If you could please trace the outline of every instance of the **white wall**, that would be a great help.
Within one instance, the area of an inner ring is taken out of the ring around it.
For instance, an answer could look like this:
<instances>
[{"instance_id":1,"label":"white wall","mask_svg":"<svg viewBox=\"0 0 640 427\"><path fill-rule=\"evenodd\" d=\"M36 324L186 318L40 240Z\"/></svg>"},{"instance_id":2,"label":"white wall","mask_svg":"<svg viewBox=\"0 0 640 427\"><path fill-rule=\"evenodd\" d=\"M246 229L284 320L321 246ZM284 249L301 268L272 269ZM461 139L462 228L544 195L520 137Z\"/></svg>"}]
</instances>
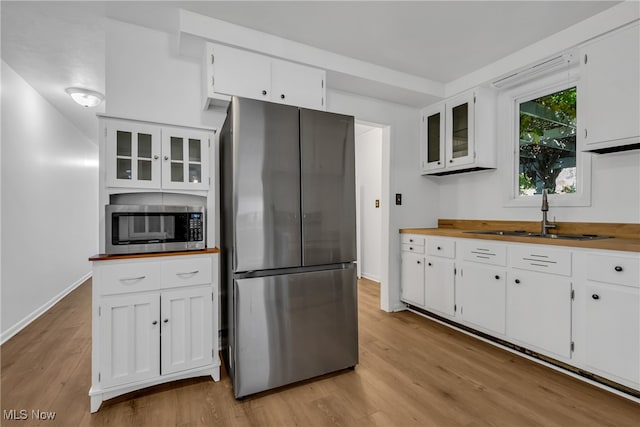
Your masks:
<instances>
[{"instance_id":1,"label":"white wall","mask_svg":"<svg viewBox=\"0 0 640 427\"><path fill-rule=\"evenodd\" d=\"M221 127L224 119L224 111L202 110L201 62L177 54L177 40L170 34L117 21L111 20L107 23L105 84L107 101L105 114L135 119L187 126L204 127Z\"/></svg>"},{"instance_id":2,"label":"white wall","mask_svg":"<svg viewBox=\"0 0 640 427\"><path fill-rule=\"evenodd\" d=\"M436 182L423 178L420 174L420 154L419 149L420 117L417 109L343 92L327 90L327 110L355 116L356 120L389 126L387 136L383 130L382 169L383 183L382 193L388 194L381 202L383 232L381 245L383 262L380 274L381 286L381 307L389 312L404 308L400 300L400 289L399 282L400 276L399 229L409 227L428 227L437 225L438 201L439 190ZM396 206L394 201L396 193L402 193L402 206ZM385 147L385 138L389 140L389 146ZM389 175L389 182L385 182L385 175ZM388 260L388 270L385 266L384 260Z\"/></svg>"},{"instance_id":3,"label":"white wall","mask_svg":"<svg viewBox=\"0 0 640 427\"><path fill-rule=\"evenodd\" d=\"M375 281L380 281L381 247L381 221L382 217L380 208L376 208L375 201L382 199L382 128L374 128L356 137L355 141L356 163L356 185L359 196L358 201L359 240L360 252L359 256L360 272L362 276Z\"/></svg>"},{"instance_id":4,"label":"white wall","mask_svg":"<svg viewBox=\"0 0 640 427\"><path fill-rule=\"evenodd\" d=\"M6 64L2 60L2 228L1 252L2 308L1 319L2 343L88 277L91 268L87 258L97 252L97 215L98 148Z\"/></svg>"}]
</instances>

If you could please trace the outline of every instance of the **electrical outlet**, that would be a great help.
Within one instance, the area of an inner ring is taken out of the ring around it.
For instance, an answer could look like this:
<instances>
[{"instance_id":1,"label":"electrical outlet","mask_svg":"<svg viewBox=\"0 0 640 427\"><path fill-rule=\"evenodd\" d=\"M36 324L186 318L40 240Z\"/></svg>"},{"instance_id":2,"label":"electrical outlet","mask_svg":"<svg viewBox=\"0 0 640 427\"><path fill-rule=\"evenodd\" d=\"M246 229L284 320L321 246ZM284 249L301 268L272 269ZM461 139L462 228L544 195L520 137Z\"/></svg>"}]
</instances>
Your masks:
<instances>
[{"instance_id":1,"label":"electrical outlet","mask_svg":"<svg viewBox=\"0 0 640 427\"><path fill-rule=\"evenodd\" d=\"M395 204L397 205L401 205L402 203L402 197L401 193L396 193L395 198Z\"/></svg>"},{"instance_id":2,"label":"electrical outlet","mask_svg":"<svg viewBox=\"0 0 640 427\"><path fill-rule=\"evenodd\" d=\"M377 199L375 201L375 208L379 208L380 206L380 201L381 200Z\"/></svg>"}]
</instances>

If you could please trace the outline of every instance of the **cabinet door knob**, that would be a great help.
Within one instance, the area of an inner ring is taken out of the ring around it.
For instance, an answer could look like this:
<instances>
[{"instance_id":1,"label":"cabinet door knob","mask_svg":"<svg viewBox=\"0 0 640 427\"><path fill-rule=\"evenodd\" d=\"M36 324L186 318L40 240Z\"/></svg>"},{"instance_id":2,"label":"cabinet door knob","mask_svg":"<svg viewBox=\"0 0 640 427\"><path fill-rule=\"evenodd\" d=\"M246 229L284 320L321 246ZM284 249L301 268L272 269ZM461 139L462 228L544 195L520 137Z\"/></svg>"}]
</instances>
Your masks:
<instances>
[{"instance_id":1,"label":"cabinet door knob","mask_svg":"<svg viewBox=\"0 0 640 427\"><path fill-rule=\"evenodd\" d=\"M410 251L414 251L412 250L415 248L411 247L409 249Z\"/></svg>"},{"instance_id":2,"label":"cabinet door knob","mask_svg":"<svg viewBox=\"0 0 640 427\"><path fill-rule=\"evenodd\" d=\"M453 162L452 158L450 161L449 159L449 163L453 163Z\"/></svg>"},{"instance_id":3,"label":"cabinet door knob","mask_svg":"<svg viewBox=\"0 0 640 427\"><path fill-rule=\"evenodd\" d=\"M518 284L520 283L520 280L519 279L515 279L515 283Z\"/></svg>"},{"instance_id":4,"label":"cabinet door knob","mask_svg":"<svg viewBox=\"0 0 640 427\"><path fill-rule=\"evenodd\" d=\"M621 266L615 266L614 269L616 272L621 272L623 271L623 267Z\"/></svg>"},{"instance_id":5,"label":"cabinet door knob","mask_svg":"<svg viewBox=\"0 0 640 427\"><path fill-rule=\"evenodd\" d=\"M441 250L441 247L439 246L437 246L437 250Z\"/></svg>"},{"instance_id":6,"label":"cabinet door knob","mask_svg":"<svg viewBox=\"0 0 640 427\"><path fill-rule=\"evenodd\" d=\"M412 243L413 243L413 239L409 239L409 242Z\"/></svg>"},{"instance_id":7,"label":"cabinet door knob","mask_svg":"<svg viewBox=\"0 0 640 427\"><path fill-rule=\"evenodd\" d=\"M417 264L421 264L421 261L419 260L418 259Z\"/></svg>"},{"instance_id":8,"label":"cabinet door knob","mask_svg":"<svg viewBox=\"0 0 640 427\"><path fill-rule=\"evenodd\" d=\"M168 161L169 159L169 157L165 155L164 158L165 161Z\"/></svg>"},{"instance_id":9,"label":"cabinet door knob","mask_svg":"<svg viewBox=\"0 0 640 427\"><path fill-rule=\"evenodd\" d=\"M439 161L438 160L437 165L440 165L442 163Z\"/></svg>"},{"instance_id":10,"label":"cabinet door knob","mask_svg":"<svg viewBox=\"0 0 640 427\"><path fill-rule=\"evenodd\" d=\"M593 294L592 297L592 299L597 300L600 298L598 294Z\"/></svg>"},{"instance_id":11,"label":"cabinet door knob","mask_svg":"<svg viewBox=\"0 0 640 427\"><path fill-rule=\"evenodd\" d=\"M430 262L429 261L428 266L432 266L432 263Z\"/></svg>"},{"instance_id":12,"label":"cabinet door knob","mask_svg":"<svg viewBox=\"0 0 640 427\"><path fill-rule=\"evenodd\" d=\"M167 322L168 324L169 319L167 318L162 321L166 324Z\"/></svg>"},{"instance_id":13,"label":"cabinet door knob","mask_svg":"<svg viewBox=\"0 0 640 427\"><path fill-rule=\"evenodd\" d=\"M158 155L154 155L153 158L154 160L158 160L159 158L159 156Z\"/></svg>"},{"instance_id":14,"label":"cabinet door knob","mask_svg":"<svg viewBox=\"0 0 640 427\"><path fill-rule=\"evenodd\" d=\"M152 325L157 325L158 323L157 319L156 321L155 319L152 323Z\"/></svg>"},{"instance_id":15,"label":"cabinet door knob","mask_svg":"<svg viewBox=\"0 0 640 427\"><path fill-rule=\"evenodd\" d=\"M281 94L280 97L281 99L285 99L285 95L283 94Z\"/></svg>"},{"instance_id":16,"label":"cabinet door knob","mask_svg":"<svg viewBox=\"0 0 640 427\"><path fill-rule=\"evenodd\" d=\"M262 95L267 95L267 91L266 90L262 90Z\"/></svg>"},{"instance_id":17,"label":"cabinet door knob","mask_svg":"<svg viewBox=\"0 0 640 427\"><path fill-rule=\"evenodd\" d=\"M499 275L495 275L495 279L498 280L500 279L500 276Z\"/></svg>"}]
</instances>

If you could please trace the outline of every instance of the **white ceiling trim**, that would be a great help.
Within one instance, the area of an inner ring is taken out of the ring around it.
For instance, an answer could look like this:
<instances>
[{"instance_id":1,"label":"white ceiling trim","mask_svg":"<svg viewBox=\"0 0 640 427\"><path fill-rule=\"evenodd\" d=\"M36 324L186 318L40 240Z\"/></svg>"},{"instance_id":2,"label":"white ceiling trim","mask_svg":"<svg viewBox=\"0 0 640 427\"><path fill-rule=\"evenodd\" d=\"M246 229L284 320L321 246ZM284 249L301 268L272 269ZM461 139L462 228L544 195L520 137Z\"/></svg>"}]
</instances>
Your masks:
<instances>
[{"instance_id":1,"label":"white ceiling trim","mask_svg":"<svg viewBox=\"0 0 640 427\"><path fill-rule=\"evenodd\" d=\"M179 20L179 36L188 35L245 49L304 64L324 69L328 71L352 76L369 81L377 82L428 97L444 97L445 87L443 83L423 78L359 60L265 33L181 9Z\"/></svg>"},{"instance_id":2,"label":"white ceiling trim","mask_svg":"<svg viewBox=\"0 0 640 427\"><path fill-rule=\"evenodd\" d=\"M576 47L587 41L640 19L640 3L635 0L625 2L615 6L563 30L497 61L455 80L445 84L445 97L453 96L470 88L485 84L502 76L543 61L559 53Z\"/></svg>"}]
</instances>

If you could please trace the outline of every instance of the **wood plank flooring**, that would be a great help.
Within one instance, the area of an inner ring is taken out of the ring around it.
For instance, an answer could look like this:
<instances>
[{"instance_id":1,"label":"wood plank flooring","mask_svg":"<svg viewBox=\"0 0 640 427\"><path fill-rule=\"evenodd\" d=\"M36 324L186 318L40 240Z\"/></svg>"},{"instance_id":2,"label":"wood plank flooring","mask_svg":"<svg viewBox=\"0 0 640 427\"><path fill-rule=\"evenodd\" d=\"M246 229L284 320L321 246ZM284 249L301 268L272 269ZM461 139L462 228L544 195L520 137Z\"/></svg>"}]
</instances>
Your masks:
<instances>
[{"instance_id":1,"label":"wood plank flooring","mask_svg":"<svg viewBox=\"0 0 640 427\"><path fill-rule=\"evenodd\" d=\"M215 383L209 378L187 380L146 389L105 402L98 413L89 414L89 399L91 352L91 282L85 283L0 348L2 426L349 426L640 426L640 405L547 368L409 312L385 313L379 309L379 289L376 283L361 279L359 286L359 328L360 362L357 368L237 401L233 397L229 378L223 370L221 382ZM32 419L32 410L56 412L54 421ZM7 420L9 410L27 411L27 420Z\"/></svg>"}]
</instances>

